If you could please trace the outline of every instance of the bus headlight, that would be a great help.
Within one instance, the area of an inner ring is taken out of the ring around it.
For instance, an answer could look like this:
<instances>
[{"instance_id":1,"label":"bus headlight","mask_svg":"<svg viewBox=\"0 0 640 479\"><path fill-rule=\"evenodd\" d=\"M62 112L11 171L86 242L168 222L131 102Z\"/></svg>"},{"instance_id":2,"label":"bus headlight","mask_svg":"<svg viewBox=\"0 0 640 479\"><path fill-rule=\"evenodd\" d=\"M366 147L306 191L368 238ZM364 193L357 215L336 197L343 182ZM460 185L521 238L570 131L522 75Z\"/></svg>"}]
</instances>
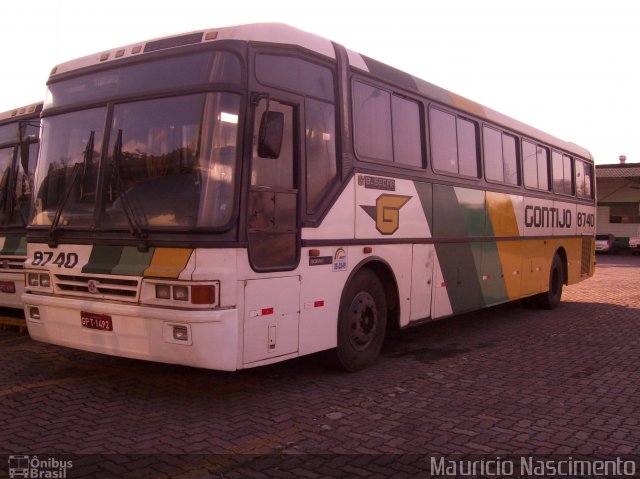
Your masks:
<instances>
[{"instance_id":1,"label":"bus headlight","mask_svg":"<svg viewBox=\"0 0 640 479\"><path fill-rule=\"evenodd\" d=\"M189 299L189 288L185 286L173 286L173 299L180 301L188 301Z\"/></svg>"},{"instance_id":2,"label":"bus headlight","mask_svg":"<svg viewBox=\"0 0 640 479\"><path fill-rule=\"evenodd\" d=\"M203 308L219 307L219 295L220 281L214 281L194 284L182 281L169 282L153 280L143 280L141 298L144 303L168 306Z\"/></svg>"},{"instance_id":3,"label":"bus headlight","mask_svg":"<svg viewBox=\"0 0 640 479\"><path fill-rule=\"evenodd\" d=\"M28 272L26 274L26 286L34 288L42 288L51 289L51 278L48 273Z\"/></svg>"},{"instance_id":4,"label":"bus headlight","mask_svg":"<svg viewBox=\"0 0 640 479\"><path fill-rule=\"evenodd\" d=\"M171 286L166 284L156 284L155 286L156 298L159 299L169 300L171 297Z\"/></svg>"},{"instance_id":5,"label":"bus headlight","mask_svg":"<svg viewBox=\"0 0 640 479\"><path fill-rule=\"evenodd\" d=\"M35 273L28 273L27 276L27 285L31 287L37 287L40 285L39 280L39 274Z\"/></svg>"}]
</instances>

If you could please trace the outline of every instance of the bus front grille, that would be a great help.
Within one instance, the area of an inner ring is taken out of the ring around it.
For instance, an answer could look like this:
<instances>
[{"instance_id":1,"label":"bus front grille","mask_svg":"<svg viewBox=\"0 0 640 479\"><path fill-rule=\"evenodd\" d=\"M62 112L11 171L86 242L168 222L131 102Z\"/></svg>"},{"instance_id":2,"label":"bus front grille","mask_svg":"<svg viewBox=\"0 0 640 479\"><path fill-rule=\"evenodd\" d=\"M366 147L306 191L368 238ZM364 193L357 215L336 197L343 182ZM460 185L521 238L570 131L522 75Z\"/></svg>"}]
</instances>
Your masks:
<instances>
[{"instance_id":1,"label":"bus front grille","mask_svg":"<svg viewBox=\"0 0 640 479\"><path fill-rule=\"evenodd\" d=\"M10 256L0 256L0 271L15 271L17 272L23 270L24 264L26 258L22 257Z\"/></svg>"},{"instance_id":2,"label":"bus front grille","mask_svg":"<svg viewBox=\"0 0 640 479\"><path fill-rule=\"evenodd\" d=\"M87 276L56 274L55 279L54 286L57 292L68 295L104 299L110 299L133 302L138 301L139 281L135 279L114 277L110 276Z\"/></svg>"}]
</instances>

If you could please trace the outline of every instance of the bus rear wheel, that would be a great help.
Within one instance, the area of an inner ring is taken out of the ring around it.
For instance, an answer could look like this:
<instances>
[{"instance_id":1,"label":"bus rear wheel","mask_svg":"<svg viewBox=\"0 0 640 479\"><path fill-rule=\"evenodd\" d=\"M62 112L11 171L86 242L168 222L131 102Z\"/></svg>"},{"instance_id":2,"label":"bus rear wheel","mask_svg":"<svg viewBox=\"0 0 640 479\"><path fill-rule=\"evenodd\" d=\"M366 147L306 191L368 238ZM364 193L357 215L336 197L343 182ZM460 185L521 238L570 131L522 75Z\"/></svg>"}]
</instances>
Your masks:
<instances>
[{"instance_id":1,"label":"bus rear wheel","mask_svg":"<svg viewBox=\"0 0 640 479\"><path fill-rule=\"evenodd\" d=\"M387 317L387 309L384 289L377 275L370 270L364 268L355 275L343 293L338 320L337 345L335 352L336 365L341 369L351 372L360 370L374 363L380 352L385 336Z\"/></svg>"},{"instance_id":2,"label":"bus rear wheel","mask_svg":"<svg viewBox=\"0 0 640 479\"><path fill-rule=\"evenodd\" d=\"M565 278L565 270L564 265L559 255L556 254L553 259L550 270L548 291L540 294L535 297L537 304L540 308L550 310L555 308L560 304Z\"/></svg>"}]
</instances>

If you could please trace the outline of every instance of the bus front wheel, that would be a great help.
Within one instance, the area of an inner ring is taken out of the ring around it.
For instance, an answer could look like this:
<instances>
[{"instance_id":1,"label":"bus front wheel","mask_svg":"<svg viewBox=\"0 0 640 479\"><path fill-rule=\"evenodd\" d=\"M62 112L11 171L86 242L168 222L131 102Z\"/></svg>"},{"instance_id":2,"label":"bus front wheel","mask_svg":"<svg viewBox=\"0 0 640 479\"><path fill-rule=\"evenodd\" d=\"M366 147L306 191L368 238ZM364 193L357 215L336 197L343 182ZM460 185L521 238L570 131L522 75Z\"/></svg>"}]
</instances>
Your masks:
<instances>
[{"instance_id":1,"label":"bus front wheel","mask_svg":"<svg viewBox=\"0 0 640 479\"><path fill-rule=\"evenodd\" d=\"M377 275L369 269L363 269L354 276L345 290L341 300L337 332L337 347L335 351L336 364L339 368L351 372L360 370L372 364L377 358L381 350L385 335L387 316L387 309L384 289Z\"/></svg>"},{"instance_id":2,"label":"bus front wheel","mask_svg":"<svg viewBox=\"0 0 640 479\"><path fill-rule=\"evenodd\" d=\"M560 304L565 278L565 270L564 265L559 255L556 254L553 259L550 270L548 291L540 294L535 297L537 304L541 308L550 310L555 308Z\"/></svg>"}]
</instances>

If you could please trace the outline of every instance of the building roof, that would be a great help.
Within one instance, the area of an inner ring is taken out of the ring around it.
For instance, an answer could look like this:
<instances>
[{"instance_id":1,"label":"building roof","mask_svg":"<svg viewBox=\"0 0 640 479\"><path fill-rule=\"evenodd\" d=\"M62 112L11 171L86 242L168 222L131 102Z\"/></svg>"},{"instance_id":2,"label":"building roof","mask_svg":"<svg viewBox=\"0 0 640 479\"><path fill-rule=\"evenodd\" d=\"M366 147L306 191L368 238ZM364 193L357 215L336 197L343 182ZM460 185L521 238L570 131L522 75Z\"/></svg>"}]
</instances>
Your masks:
<instances>
[{"instance_id":1,"label":"building roof","mask_svg":"<svg viewBox=\"0 0 640 479\"><path fill-rule=\"evenodd\" d=\"M596 165L596 172L597 178L635 178L640 177L640 163L633 163L629 164L618 164Z\"/></svg>"}]
</instances>

